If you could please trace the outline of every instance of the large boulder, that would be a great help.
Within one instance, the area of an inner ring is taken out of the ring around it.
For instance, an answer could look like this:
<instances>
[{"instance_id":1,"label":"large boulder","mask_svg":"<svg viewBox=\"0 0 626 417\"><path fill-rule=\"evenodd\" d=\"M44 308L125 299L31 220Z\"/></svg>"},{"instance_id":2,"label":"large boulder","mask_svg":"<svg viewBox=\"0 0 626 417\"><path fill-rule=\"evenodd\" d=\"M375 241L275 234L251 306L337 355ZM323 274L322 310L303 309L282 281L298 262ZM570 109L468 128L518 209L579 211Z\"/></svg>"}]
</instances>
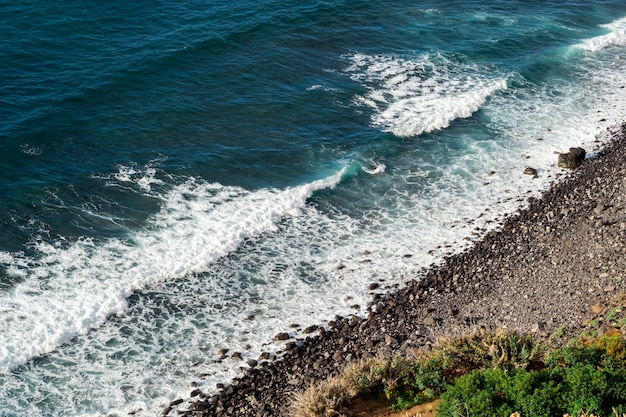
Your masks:
<instances>
[{"instance_id":1,"label":"large boulder","mask_svg":"<svg viewBox=\"0 0 626 417\"><path fill-rule=\"evenodd\" d=\"M583 148L576 147L570 148L568 153L563 154L559 154L558 161L558 166L562 168L569 169L574 169L581 165L586 155L586 151Z\"/></svg>"}]
</instances>

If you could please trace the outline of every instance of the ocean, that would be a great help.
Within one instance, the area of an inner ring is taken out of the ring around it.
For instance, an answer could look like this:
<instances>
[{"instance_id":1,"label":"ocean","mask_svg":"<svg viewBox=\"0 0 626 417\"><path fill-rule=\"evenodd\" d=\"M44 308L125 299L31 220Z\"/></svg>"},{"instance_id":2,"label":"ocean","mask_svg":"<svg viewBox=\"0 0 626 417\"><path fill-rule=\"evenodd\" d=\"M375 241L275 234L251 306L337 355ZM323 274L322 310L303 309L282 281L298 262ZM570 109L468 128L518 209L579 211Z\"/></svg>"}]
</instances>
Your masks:
<instances>
[{"instance_id":1,"label":"ocean","mask_svg":"<svg viewBox=\"0 0 626 417\"><path fill-rule=\"evenodd\" d=\"M380 293L402 285L445 256L467 248L560 178L556 154L575 146L597 151L626 113L626 5L622 0L584 1L300 1L261 0L255 1L62 2L34 1L2 2L0 19L0 416L154 416L175 398L186 398L196 386L208 393L240 374L246 360L282 349L273 336L283 331L302 338L304 328L350 314L366 315L371 283L378 283ZM242 353L244 362L219 358L219 349ZM523 174L526 166L537 169L537 178Z\"/></svg>"}]
</instances>

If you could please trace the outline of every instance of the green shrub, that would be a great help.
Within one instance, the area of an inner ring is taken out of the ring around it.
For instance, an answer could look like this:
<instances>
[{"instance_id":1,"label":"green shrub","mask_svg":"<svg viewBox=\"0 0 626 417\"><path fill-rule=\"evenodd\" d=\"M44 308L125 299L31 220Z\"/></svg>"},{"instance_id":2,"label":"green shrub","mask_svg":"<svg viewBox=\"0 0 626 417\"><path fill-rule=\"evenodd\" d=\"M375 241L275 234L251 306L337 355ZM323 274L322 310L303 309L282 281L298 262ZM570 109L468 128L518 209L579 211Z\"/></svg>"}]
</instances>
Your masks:
<instances>
[{"instance_id":1,"label":"green shrub","mask_svg":"<svg viewBox=\"0 0 626 417\"><path fill-rule=\"evenodd\" d=\"M573 416L584 415L602 415L606 416L626 412L626 370L623 358L626 345L623 339L616 337L607 337L594 341L586 346L580 344L555 350L550 356L544 369L532 370L521 368L510 370L499 368L473 371L469 374L459 377L451 387L443 394L438 415L447 417L460 416L508 416L517 411L523 416L558 417L568 414Z\"/></svg>"},{"instance_id":2,"label":"green shrub","mask_svg":"<svg viewBox=\"0 0 626 417\"><path fill-rule=\"evenodd\" d=\"M377 359L371 359L365 360L356 365L350 366L343 372L343 376L348 384L353 388L357 395L366 396L378 396L390 387L395 386L405 371L405 368L410 366L408 359L397 357L391 360Z\"/></svg>"},{"instance_id":3,"label":"green shrub","mask_svg":"<svg viewBox=\"0 0 626 417\"><path fill-rule=\"evenodd\" d=\"M562 416L559 399L561 387L550 380L545 371L529 371L522 369L508 372L501 369L488 369L483 371L475 371L459 378L455 383L442 397L442 402L439 407L438 416L453 417L467 416L496 417L509 416L517 411L524 416L542 417L557 416Z\"/></svg>"},{"instance_id":4,"label":"green shrub","mask_svg":"<svg viewBox=\"0 0 626 417\"><path fill-rule=\"evenodd\" d=\"M396 384L387 386L385 390L385 395L388 401L392 402L392 409L397 410L401 410L406 409L418 404L429 402L439 397L447 388L449 384L453 379L449 373L449 365L439 356L434 356L426 359L417 360L412 364L404 367L403 371L398 379Z\"/></svg>"},{"instance_id":5,"label":"green shrub","mask_svg":"<svg viewBox=\"0 0 626 417\"><path fill-rule=\"evenodd\" d=\"M397 384L387 386L385 390L386 397L392 404L392 408L396 410L406 409L418 404L429 402L439 397L459 377L475 369L484 369L497 368L509 370L528 367L542 361L545 354L545 348L530 336L501 330L496 332L480 332L456 338L443 339L426 355L420 355L412 365L405 366Z\"/></svg>"}]
</instances>

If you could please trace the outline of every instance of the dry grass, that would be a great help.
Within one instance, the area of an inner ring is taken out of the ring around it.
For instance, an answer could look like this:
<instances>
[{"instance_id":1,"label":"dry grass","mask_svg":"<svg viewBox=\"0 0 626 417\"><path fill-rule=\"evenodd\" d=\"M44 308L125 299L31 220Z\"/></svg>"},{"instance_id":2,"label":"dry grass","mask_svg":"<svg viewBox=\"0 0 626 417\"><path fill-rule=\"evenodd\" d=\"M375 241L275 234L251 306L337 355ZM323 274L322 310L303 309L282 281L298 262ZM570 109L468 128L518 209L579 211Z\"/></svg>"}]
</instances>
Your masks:
<instances>
[{"instance_id":1,"label":"dry grass","mask_svg":"<svg viewBox=\"0 0 626 417\"><path fill-rule=\"evenodd\" d=\"M338 377L327 380L311 387L302 393L297 395L293 405L293 417L344 417L347 405L350 399L354 398L356 393L350 389L344 377Z\"/></svg>"},{"instance_id":2,"label":"dry grass","mask_svg":"<svg viewBox=\"0 0 626 417\"><path fill-rule=\"evenodd\" d=\"M435 355L445 357L450 368L455 369L460 373L474 369L495 368L507 369L520 368L528 368L537 362L543 361L547 351L545 346L536 342L532 336L501 330L494 332L481 331L459 337L441 339L431 352L426 355L431 357Z\"/></svg>"}]
</instances>

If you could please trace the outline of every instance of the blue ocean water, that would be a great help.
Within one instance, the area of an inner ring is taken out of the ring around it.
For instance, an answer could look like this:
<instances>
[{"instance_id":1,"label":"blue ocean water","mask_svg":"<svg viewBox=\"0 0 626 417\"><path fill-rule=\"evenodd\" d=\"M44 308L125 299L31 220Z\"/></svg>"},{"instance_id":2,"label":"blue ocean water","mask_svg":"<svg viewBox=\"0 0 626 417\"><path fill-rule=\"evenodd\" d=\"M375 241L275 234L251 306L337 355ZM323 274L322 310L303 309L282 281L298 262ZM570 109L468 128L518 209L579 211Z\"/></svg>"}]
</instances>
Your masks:
<instances>
[{"instance_id":1,"label":"blue ocean water","mask_svg":"<svg viewBox=\"0 0 626 417\"><path fill-rule=\"evenodd\" d=\"M272 336L286 330L296 337L309 324L322 324L339 314L364 314L370 281L398 286L447 254L463 249L554 181L560 174L554 154L575 145L595 150L606 138L607 129L624 120L626 95L626 6L621 1L557 2L264 1L55 3L34 1L0 5L0 363L0 416L88 416L159 415L164 406L198 386L207 391L237 375L241 363L231 359L216 363L219 348L242 352L245 359L281 349ZM527 165L539 170L536 180L522 173Z\"/></svg>"}]
</instances>

